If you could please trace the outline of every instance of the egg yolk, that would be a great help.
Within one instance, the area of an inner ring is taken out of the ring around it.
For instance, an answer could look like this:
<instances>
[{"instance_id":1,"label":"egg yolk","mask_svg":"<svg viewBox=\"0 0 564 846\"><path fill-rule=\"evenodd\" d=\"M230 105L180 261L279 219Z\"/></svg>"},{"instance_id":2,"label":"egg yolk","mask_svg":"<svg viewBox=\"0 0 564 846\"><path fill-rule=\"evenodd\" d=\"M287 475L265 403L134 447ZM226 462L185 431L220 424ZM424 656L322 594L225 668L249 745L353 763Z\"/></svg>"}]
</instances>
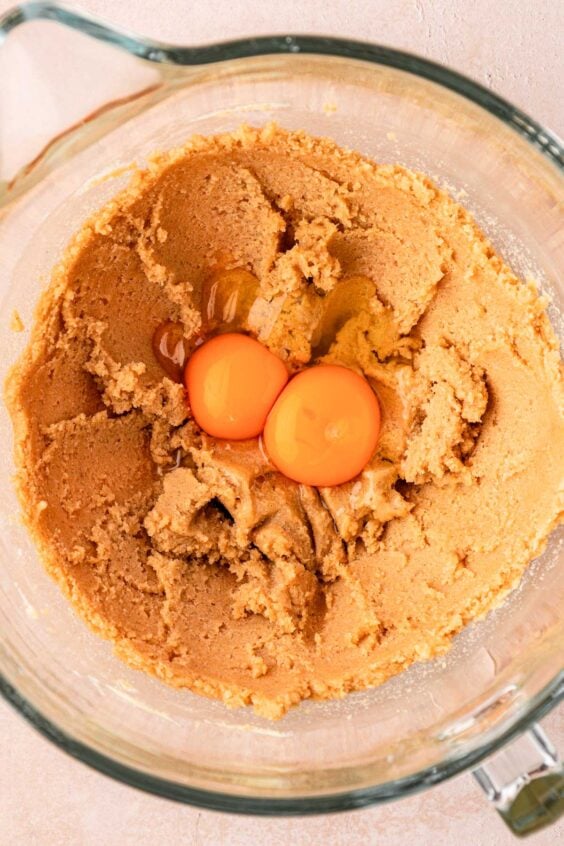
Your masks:
<instances>
[{"instance_id":1,"label":"egg yolk","mask_svg":"<svg viewBox=\"0 0 564 846\"><path fill-rule=\"evenodd\" d=\"M377 398L366 380L353 371L341 366L319 365L303 371L295 377L281 393L268 416L264 432L264 446L271 460L280 472L298 482L314 486L331 486L347 482L363 469L374 453L380 429L380 410Z\"/></svg>"},{"instance_id":2,"label":"egg yolk","mask_svg":"<svg viewBox=\"0 0 564 846\"><path fill-rule=\"evenodd\" d=\"M258 436L263 430L266 418L277 397L288 381L288 372L283 362L261 344L249 336L233 333L215 336L197 349L189 359L184 372L184 380L193 416L200 427L209 434L222 439L241 440Z\"/></svg>"}]
</instances>

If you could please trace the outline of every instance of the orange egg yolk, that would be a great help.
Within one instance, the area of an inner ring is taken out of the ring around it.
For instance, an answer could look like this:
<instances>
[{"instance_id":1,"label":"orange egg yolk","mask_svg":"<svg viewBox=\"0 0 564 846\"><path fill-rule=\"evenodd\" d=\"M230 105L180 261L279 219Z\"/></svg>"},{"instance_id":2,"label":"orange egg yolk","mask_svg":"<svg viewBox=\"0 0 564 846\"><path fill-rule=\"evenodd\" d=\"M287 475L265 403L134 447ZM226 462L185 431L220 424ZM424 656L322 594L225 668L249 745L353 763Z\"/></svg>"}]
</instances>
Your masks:
<instances>
[{"instance_id":1,"label":"orange egg yolk","mask_svg":"<svg viewBox=\"0 0 564 846\"><path fill-rule=\"evenodd\" d=\"M187 363L184 373L184 380L193 416L198 425L208 434L222 439L241 440L258 436L263 430L267 416L276 399L288 381L288 373L284 363L259 342L248 336L234 333L229 333L213 337L194 352Z\"/></svg>"},{"instance_id":2,"label":"orange egg yolk","mask_svg":"<svg viewBox=\"0 0 564 846\"><path fill-rule=\"evenodd\" d=\"M280 394L268 416L264 432L264 446L271 460L280 472L298 482L314 486L331 486L347 482L363 469L375 451L380 429L380 410L377 398L366 380L355 372L342 366L320 365L306 370L297 375Z\"/></svg>"}]
</instances>

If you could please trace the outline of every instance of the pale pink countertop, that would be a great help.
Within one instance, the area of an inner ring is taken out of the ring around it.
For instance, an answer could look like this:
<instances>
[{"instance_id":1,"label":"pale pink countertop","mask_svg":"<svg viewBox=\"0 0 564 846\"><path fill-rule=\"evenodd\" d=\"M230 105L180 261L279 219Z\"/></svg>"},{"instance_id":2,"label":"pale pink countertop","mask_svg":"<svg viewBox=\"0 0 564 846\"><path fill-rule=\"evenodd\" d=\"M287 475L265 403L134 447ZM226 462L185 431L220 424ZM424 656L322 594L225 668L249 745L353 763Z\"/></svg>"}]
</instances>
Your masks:
<instances>
[{"instance_id":1,"label":"pale pink countertop","mask_svg":"<svg viewBox=\"0 0 564 846\"><path fill-rule=\"evenodd\" d=\"M258 819L205 812L146 795L104 777L73 760L44 740L4 703L0 701L0 843L12 846L151 846L163 844L217 844L287 846L302 844L330 846L355 846L367 844L432 846L500 846L515 843L468 773L417 796L380 807L333 816L290 819ZM559 93L562 79L561 41L564 30L564 6L551 0L496 0L435 0L206 0L66 0L77 8L105 17L113 23L160 40L192 44L253 34L300 32L331 34L374 41L415 52L446 64L491 87L557 133L564 133L564 106ZM553 741L564 753L564 709L560 708L542 723ZM544 846L564 841L564 819L559 824L527 840L535 846ZM0 0L0 14L13 4L7 0Z\"/></svg>"}]
</instances>

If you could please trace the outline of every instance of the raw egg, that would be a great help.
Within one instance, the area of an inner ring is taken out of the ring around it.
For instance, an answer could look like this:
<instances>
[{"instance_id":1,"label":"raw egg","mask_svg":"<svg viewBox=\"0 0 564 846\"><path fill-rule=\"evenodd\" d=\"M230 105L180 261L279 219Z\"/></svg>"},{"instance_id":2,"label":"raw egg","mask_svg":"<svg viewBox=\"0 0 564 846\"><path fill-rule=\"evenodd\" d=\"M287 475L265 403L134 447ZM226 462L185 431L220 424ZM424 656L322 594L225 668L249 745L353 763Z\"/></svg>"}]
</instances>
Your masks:
<instances>
[{"instance_id":1,"label":"raw egg","mask_svg":"<svg viewBox=\"0 0 564 846\"><path fill-rule=\"evenodd\" d=\"M349 481L363 469L375 451L380 429L380 410L378 400L367 381L355 372L342 366L332 365L319 365L303 371L294 378L280 394L268 416L264 432L264 446L271 460L280 472L298 482L314 486L333 486Z\"/></svg>"},{"instance_id":2,"label":"raw egg","mask_svg":"<svg viewBox=\"0 0 564 846\"><path fill-rule=\"evenodd\" d=\"M267 416L277 397L288 381L288 373L284 363L259 342L248 336L235 333L229 333L214 337L197 349L189 359L185 369L184 379L193 416L198 425L208 434L222 439L241 440L258 436L263 430Z\"/></svg>"},{"instance_id":3,"label":"raw egg","mask_svg":"<svg viewBox=\"0 0 564 846\"><path fill-rule=\"evenodd\" d=\"M188 343L184 336L184 323L173 321L166 321L158 325L153 336L152 345L155 357L163 369L173 381L182 382L185 363L189 354Z\"/></svg>"}]
</instances>

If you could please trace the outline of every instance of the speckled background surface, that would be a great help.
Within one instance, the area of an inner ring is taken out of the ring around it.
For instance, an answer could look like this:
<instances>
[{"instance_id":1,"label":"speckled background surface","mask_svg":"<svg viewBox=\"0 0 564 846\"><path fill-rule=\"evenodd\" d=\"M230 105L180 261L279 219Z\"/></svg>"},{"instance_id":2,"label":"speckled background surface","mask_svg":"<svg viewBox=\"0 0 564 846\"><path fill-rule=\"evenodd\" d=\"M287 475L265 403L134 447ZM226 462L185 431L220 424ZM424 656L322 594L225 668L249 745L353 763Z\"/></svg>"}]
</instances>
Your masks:
<instances>
[{"instance_id":1,"label":"speckled background surface","mask_svg":"<svg viewBox=\"0 0 564 846\"><path fill-rule=\"evenodd\" d=\"M469 775L460 776L425 793L386 806L334 816L299 819L256 819L203 812L148 796L103 777L66 756L38 735L4 703L0 703L0 843L15 846L156 846L163 844L215 844L287 846L356 846L363 844L435 846L503 846L516 842L506 830ZM561 43L564 32L564 6L554 0L499 0L495 4L489 0L436 0L245 0L75 0L73 5L135 31L164 41L198 43L247 35L280 32L316 32L370 40L410 50L452 66L499 92L557 133L564 134L564 102L560 96L563 68ZM560 750L564 751L564 711L561 707L542 723ZM545 846L564 841L564 820L558 825L527 840L533 846ZM0 14L13 4L0 0Z\"/></svg>"}]
</instances>

